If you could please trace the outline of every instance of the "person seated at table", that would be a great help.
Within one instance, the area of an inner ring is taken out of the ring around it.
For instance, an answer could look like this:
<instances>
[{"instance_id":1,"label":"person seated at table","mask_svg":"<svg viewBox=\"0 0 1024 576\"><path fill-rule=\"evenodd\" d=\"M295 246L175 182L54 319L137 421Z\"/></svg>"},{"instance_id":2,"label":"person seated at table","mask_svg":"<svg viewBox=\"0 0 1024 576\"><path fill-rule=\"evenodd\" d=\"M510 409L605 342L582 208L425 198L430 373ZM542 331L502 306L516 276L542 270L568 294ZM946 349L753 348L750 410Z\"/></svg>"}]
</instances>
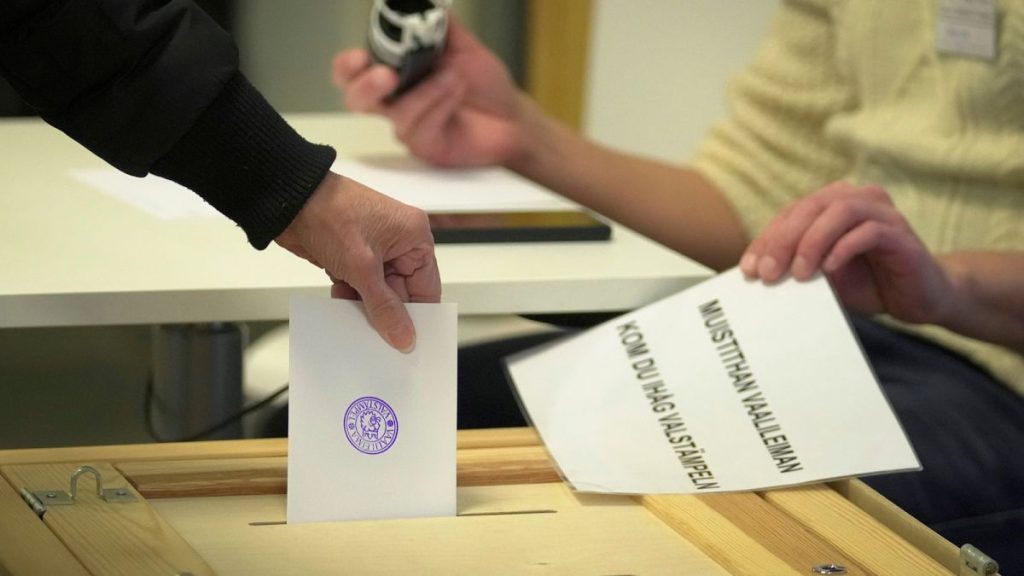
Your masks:
<instances>
[{"instance_id":1,"label":"person seated at table","mask_svg":"<svg viewBox=\"0 0 1024 576\"><path fill-rule=\"evenodd\" d=\"M688 166L670 165L619 152L587 140L547 115L515 85L500 61L456 21L450 25L448 46L434 73L399 99L386 99L397 83L394 71L372 63L364 49L345 50L335 58L333 76L350 110L386 115L397 135L416 156L443 167L502 165L719 271L738 264L747 276L774 283L789 274L801 280L824 272L848 310L866 352L923 465L923 471L864 479L894 502L955 543L972 543L1011 570L1024 568L1024 410L1024 71L1024 6L1005 2L990 31L998 41L997 54L989 60L936 50L937 2L791 0L783 2L751 65L730 85L730 116L716 124Z\"/></svg>"}]
</instances>

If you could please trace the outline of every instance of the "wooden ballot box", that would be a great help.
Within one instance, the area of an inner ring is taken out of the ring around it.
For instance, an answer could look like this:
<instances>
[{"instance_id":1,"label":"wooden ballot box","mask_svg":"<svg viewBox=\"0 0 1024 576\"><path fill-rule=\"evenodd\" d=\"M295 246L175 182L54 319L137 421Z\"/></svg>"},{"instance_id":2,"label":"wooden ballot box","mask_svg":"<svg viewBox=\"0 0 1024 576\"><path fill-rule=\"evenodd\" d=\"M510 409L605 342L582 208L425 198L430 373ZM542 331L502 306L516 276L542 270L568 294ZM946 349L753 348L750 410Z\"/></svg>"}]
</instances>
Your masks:
<instances>
[{"instance_id":1,"label":"wooden ballot box","mask_svg":"<svg viewBox=\"0 0 1024 576\"><path fill-rule=\"evenodd\" d=\"M287 439L0 451L0 575L20 575L387 574L499 575L550 574L624 575L719 574L769 575L833 573L893 575L958 574L959 550L856 480L762 492L689 496L613 496L575 493L566 487L533 430L525 428L459 431L458 444L458 513L456 517L298 524L285 524ZM73 476L76 490L72 503L56 503L69 495Z\"/></svg>"}]
</instances>

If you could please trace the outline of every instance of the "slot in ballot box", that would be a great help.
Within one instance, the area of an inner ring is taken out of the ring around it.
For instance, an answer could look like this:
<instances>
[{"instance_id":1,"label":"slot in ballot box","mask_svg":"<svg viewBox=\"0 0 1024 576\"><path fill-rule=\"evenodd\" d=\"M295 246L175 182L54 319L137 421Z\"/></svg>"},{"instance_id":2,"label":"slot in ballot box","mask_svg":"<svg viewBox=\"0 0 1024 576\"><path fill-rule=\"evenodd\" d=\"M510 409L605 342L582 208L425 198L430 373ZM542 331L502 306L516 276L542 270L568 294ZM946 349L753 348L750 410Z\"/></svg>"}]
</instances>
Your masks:
<instances>
[{"instance_id":1,"label":"slot in ballot box","mask_svg":"<svg viewBox=\"0 0 1024 576\"><path fill-rule=\"evenodd\" d=\"M458 513L457 517L287 525L285 521L287 439L0 451L0 573L13 575L58 574L516 574L807 574L841 565L848 574L956 574L959 550L856 480L770 491L696 496L616 496L575 493L565 486L534 431L526 428L458 431ZM69 477L77 474L77 493L72 504L49 504L68 489Z\"/></svg>"}]
</instances>

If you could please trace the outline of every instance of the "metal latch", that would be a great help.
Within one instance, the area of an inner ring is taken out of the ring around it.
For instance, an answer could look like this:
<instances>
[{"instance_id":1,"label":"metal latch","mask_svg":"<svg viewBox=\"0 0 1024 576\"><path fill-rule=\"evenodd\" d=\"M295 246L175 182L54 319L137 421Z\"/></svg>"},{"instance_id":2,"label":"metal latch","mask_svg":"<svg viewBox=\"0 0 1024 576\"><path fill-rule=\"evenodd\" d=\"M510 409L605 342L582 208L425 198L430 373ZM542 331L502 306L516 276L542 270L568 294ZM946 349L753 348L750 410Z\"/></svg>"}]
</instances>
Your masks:
<instances>
[{"instance_id":1,"label":"metal latch","mask_svg":"<svg viewBox=\"0 0 1024 576\"><path fill-rule=\"evenodd\" d=\"M960 549L960 553L959 576L994 576L999 572L998 563L971 544L965 544Z\"/></svg>"},{"instance_id":2,"label":"metal latch","mask_svg":"<svg viewBox=\"0 0 1024 576\"><path fill-rule=\"evenodd\" d=\"M77 468L70 478L70 492L58 489L31 491L25 488L20 489L21 496L40 518L44 515L48 506L74 505L77 495L77 487L79 476L88 473L95 477L96 485L96 496L109 503L119 503L134 502L138 499L131 491L125 488L104 489L100 472L92 466L85 465Z\"/></svg>"}]
</instances>

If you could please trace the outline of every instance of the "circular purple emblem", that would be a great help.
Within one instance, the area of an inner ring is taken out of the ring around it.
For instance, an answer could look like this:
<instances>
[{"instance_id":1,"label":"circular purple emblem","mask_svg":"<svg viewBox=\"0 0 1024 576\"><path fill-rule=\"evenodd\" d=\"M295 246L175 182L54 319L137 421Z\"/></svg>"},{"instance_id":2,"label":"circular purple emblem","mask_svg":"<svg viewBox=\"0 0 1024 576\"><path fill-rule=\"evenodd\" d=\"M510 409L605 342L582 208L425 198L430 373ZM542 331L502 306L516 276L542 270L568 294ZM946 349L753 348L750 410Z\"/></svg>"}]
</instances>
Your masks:
<instances>
[{"instance_id":1,"label":"circular purple emblem","mask_svg":"<svg viewBox=\"0 0 1024 576\"><path fill-rule=\"evenodd\" d=\"M370 396L365 396L353 401L346 411L344 424L346 436L351 445L359 451L368 454L379 454L388 450L396 442L398 431L398 420L391 406L381 399Z\"/></svg>"}]
</instances>

